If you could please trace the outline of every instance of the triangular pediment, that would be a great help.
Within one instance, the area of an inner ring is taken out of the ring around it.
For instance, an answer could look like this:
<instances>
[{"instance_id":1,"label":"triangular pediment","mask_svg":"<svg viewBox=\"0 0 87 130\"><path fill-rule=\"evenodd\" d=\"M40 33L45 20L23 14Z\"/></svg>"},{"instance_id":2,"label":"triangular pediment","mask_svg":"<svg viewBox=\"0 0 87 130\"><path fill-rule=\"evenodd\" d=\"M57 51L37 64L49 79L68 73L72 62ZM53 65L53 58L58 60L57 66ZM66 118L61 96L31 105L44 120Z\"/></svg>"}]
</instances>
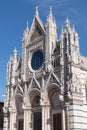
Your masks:
<instances>
[{"instance_id":1,"label":"triangular pediment","mask_svg":"<svg viewBox=\"0 0 87 130\"><path fill-rule=\"evenodd\" d=\"M29 83L28 94L29 92L30 91L35 89L40 90L41 90L41 87L38 81L34 76L31 80L30 85Z\"/></svg>"},{"instance_id":2,"label":"triangular pediment","mask_svg":"<svg viewBox=\"0 0 87 130\"><path fill-rule=\"evenodd\" d=\"M30 32L29 41L33 41L37 39L38 39L45 34L45 31L44 26L40 18L38 17L40 16L35 16L31 27Z\"/></svg>"},{"instance_id":3,"label":"triangular pediment","mask_svg":"<svg viewBox=\"0 0 87 130\"><path fill-rule=\"evenodd\" d=\"M18 94L23 95L23 91L22 87L18 84L16 87L14 94L14 96Z\"/></svg>"},{"instance_id":4,"label":"triangular pediment","mask_svg":"<svg viewBox=\"0 0 87 130\"><path fill-rule=\"evenodd\" d=\"M47 83L46 84L46 88L49 84L54 83L55 83L59 85L60 87L61 85L61 84L58 77L52 72L51 72L48 77Z\"/></svg>"}]
</instances>

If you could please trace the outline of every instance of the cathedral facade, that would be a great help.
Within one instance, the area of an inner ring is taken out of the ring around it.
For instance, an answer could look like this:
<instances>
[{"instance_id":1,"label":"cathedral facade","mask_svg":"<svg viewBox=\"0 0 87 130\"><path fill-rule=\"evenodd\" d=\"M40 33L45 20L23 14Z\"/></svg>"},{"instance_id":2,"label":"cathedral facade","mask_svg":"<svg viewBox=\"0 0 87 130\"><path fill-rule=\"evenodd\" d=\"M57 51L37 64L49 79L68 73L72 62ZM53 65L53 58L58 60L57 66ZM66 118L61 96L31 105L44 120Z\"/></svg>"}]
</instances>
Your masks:
<instances>
[{"instance_id":1,"label":"cathedral facade","mask_svg":"<svg viewBox=\"0 0 87 130\"><path fill-rule=\"evenodd\" d=\"M23 34L22 45L22 58L18 56L18 53L16 49L13 51L13 55L10 59L7 65L7 72L6 95L6 99L4 105L4 130L87 130L87 58L81 55L79 49L79 39L78 34L73 26L72 28L69 21L67 18L61 32L60 39L57 35L57 27L55 19L52 12L52 8L50 6L50 12L47 17L46 26L44 26L41 20L39 14L37 6L35 14L30 30L28 27L28 22L25 30Z\"/></svg>"}]
</instances>

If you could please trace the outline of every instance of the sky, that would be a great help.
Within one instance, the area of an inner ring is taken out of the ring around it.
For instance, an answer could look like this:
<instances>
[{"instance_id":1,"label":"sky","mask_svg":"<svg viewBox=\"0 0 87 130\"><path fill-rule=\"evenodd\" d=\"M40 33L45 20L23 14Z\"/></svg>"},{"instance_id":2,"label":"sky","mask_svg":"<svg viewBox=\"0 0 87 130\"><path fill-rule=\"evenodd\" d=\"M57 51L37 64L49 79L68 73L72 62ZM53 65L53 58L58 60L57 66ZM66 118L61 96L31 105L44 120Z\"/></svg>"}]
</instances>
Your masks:
<instances>
[{"instance_id":1,"label":"sky","mask_svg":"<svg viewBox=\"0 0 87 130\"><path fill-rule=\"evenodd\" d=\"M38 5L39 7L39 13L40 17L43 22L44 26L46 24L46 20L49 13L49 9L51 5L53 9L53 14L56 20L58 36L59 38L62 26L64 26L65 21L68 16L69 21L70 19L71 26L75 25L75 30L77 31L79 35L80 53L85 56L87 56L87 0L0 0L0 101L3 101L5 97L4 97L6 90L6 71L7 63L9 59L12 54L14 49L16 48L19 54L20 55L21 55L22 45L22 38L24 30L25 30L27 21L28 21L29 25L29 29L30 28L35 14L35 6Z\"/></svg>"}]
</instances>

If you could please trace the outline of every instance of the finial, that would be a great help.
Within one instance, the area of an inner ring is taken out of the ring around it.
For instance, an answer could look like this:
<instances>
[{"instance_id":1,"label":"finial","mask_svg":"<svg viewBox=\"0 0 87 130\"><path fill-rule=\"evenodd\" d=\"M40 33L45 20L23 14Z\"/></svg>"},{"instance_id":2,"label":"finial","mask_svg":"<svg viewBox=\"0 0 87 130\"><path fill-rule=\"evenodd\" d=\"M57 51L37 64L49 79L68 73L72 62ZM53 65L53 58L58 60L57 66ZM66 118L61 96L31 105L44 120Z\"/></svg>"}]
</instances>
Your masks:
<instances>
[{"instance_id":1,"label":"finial","mask_svg":"<svg viewBox=\"0 0 87 130\"><path fill-rule=\"evenodd\" d=\"M52 21L53 19L52 8L52 6L50 6L50 12L49 17Z\"/></svg>"},{"instance_id":2,"label":"finial","mask_svg":"<svg viewBox=\"0 0 87 130\"><path fill-rule=\"evenodd\" d=\"M50 6L50 14L52 14L52 6Z\"/></svg>"},{"instance_id":3,"label":"finial","mask_svg":"<svg viewBox=\"0 0 87 130\"><path fill-rule=\"evenodd\" d=\"M66 21L65 23L69 23L69 20L67 16Z\"/></svg>"},{"instance_id":4,"label":"finial","mask_svg":"<svg viewBox=\"0 0 87 130\"><path fill-rule=\"evenodd\" d=\"M17 55L18 55L16 48L15 48L13 52L14 59L17 59Z\"/></svg>"},{"instance_id":5,"label":"finial","mask_svg":"<svg viewBox=\"0 0 87 130\"><path fill-rule=\"evenodd\" d=\"M75 32L75 28L73 24L73 29L72 27L73 32Z\"/></svg>"},{"instance_id":6,"label":"finial","mask_svg":"<svg viewBox=\"0 0 87 130\"><path fill-rule=\"evenodd\" d=\"M65 27L69 32L70 30L70 23L68 18L67 16L65 23Z\"/></svg>"},{"instance_id":7,"label":"finial","mask_svg":"<svg viewBox=\"0 0 87 130\"><path fill-rule=\"evenodd\" d=\"M40 14L38 12L38 6L39 5L35 6L36 10L36 15Z\"/></svg>"},{"instance_id":8,"label":"finial","mask_svg":"<svg viewBox=\"0 0 87 130\"><path fill-rule=\"evenodd\" d=\"M13 53L17 53L16 46L13 52Z\"/></svg>"}]
</instances>

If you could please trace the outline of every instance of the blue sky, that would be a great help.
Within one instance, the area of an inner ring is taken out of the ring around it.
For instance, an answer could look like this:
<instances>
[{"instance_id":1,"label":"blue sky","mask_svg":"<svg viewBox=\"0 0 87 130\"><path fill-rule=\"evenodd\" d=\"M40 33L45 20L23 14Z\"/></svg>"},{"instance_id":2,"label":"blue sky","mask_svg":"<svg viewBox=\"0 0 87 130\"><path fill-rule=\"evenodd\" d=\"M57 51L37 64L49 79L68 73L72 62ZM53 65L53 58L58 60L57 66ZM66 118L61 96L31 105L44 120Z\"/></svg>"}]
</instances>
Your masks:
<instances>
[{"instance_id":1,"label":"blue sky","mask_svg":"<svg viewBox=\"0 0 87 130\"><path fill-rule=\"evenodd\" d=\"M55 17L57 25L58 37L59 37L61 30L61 29L64 24L66 17L68 17L71 23L71 25L74 25L77 32L78 32L80 40L80 50L81 54L87 56L87 0L0 0L0 100L2 100L5 98L1 95L4 95L5 93L6 79L6 69L7 63L15 47L18 51L20 55L21 54L22 42L21 42L24 29L26 28L26 23L28 20L29 24L29 28L30 28L35 12L35 5L39 5L39 13L42 20L44 24L46 23L46 19L48 14L49 14L49 8L51 4L53 8L53 13Z\"/></svg>"}]
</instances>

